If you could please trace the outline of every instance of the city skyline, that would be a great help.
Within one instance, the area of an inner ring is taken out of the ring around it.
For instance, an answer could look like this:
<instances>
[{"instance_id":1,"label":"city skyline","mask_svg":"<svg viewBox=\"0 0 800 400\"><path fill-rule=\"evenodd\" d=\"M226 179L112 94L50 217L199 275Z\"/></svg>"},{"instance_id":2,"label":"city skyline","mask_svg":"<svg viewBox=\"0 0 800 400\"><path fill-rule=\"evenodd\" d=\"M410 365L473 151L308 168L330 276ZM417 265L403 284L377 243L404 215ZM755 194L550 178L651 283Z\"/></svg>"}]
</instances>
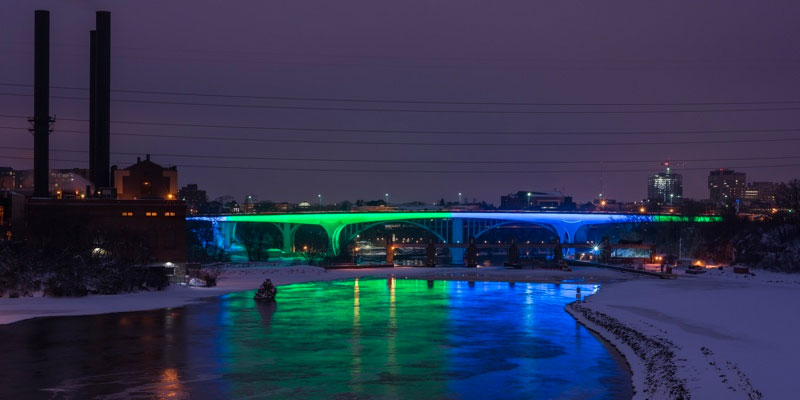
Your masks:
<instances>
[{"instance_id":1,"label":"city skyline","mask_svg":"<svg viewBox=\"0 0 800 400\"><path fill-rule=\"evenodd\" d=\"M789 16L798 6L791 2L755 6L742 2L729 3L724 10L698 3L640 6L626 1L574 9L565 4L488 6L470 2L460 8L449 2L427 5L425 17L410 13L415 5L376 6L357 3L300 5L242 2L220 9L203 2L177 2L151 7L100 1L88 6L78 2L31 1L5 4L2 15L4 53L14 55L0 60L5 75L0 104L7 115L30 116L32 100L31 85L33 64L31 14L34 8L50 8L52 13L51 112L57 120L51 139L52 168L86 168L88 163L56 161L62 159L86 160L87 124L88 108L84 91L57 87L85 88L88 84L88 30L92 27L95 8L112 11L112 121L179 124L160 126L112 122L111 162L123 166L133 164L137 155L151 154L160 165L179 165L181 186L197 182L213 197L228 194L241 198L249 192L273 201L315 201L320 193L330 202L377 198L390 192L393 202L464 197L498 203L500 195L517 190L559 190L584 202L598 196L628 201L646 198L646 177L660 171L660 162L672 159L675 172L683 175L686 198L707 198L707 171L725 167L748 173L748 181L786 181L798 175L795 156L794 132L763 132L770 129L794 129L794 104L757 104L766 101L795 101L800 82L794 72L798 28ZM30 136L24 118L4 117L0 126L6 140L0 154L3 164L19 169L32 168ZM188 140L164 135L312 141L444 143L448 146ZM475 132L651 132L632 135L466 135ZM328 99L337 101L188 96L184 93ZM567 173L457 173L461 171L584 171ZM497 103L583 103L579 106L501 105ZM427 112L345 111L341 108L422 110ZM291 169L287 170L199 168L188 165ZM604 38L591 33L609 24L617 28ZM734 130L742 133L650 134L654 132L703 132ZM322 132L275 130L280 127L335 130ZM397 173L404 170L457 171L452 173ZM631 142L680 142L685 144L625 145ZM234 128L214 128L210 126L259 126L259 131ZM555 112L551 114L491 114L486 112ZM428 132L423 134L372 132L382 130ZM212 103L205 106L167 103ZM716 103L697 107L690 102ZM137 89L148 93L117 92ZM747 111L705 112L718 109ZM182 95L152 94L171 91Z\"/></svg>"},{"instance_id":2,"label":"city skyline","mask_svg":"<svg viewBox=\"0 0 800 400\"><path fill-rule=\"evenodd\" d=\"M616 199L605 196L598 196L592 199L578 200L580 204L598 202L605 200L627 203L641 203L652 202L655 207L674 204L678 205L683 199L713 203L725 203L716 197L710 183L706 190L706 195L694 198L682 196L681 174L671 173L667 167L667 173L661 172L648 176L646 187L647 196L637 199ZM499 193L497 203L490 199L479 199L462 192L456 193L455 198L444 196L437 199L412 198L390 202L394 204L433 203L435 205L442 201L451 204L475 204L483 202L503 208L504 199L509 196L522 196L533 193L538 196L556 194L572 200L571 194L556 189L546 192L521 190L516 193ZM229 194L207 194L208 201L224 199L246 202L301 203L335 205L342 202L371 201L388 201L389 193L377 194L373 197L357 198L347 198L329 201L325 194L319 193L306 199L291 201L262 198L256 193L248 192L240 197ZM741 201L752 201L767 198L774 200L774 191L781 185L789 182L771 181L753 181L745 178L747 172L724 169L709 170L706 180L722 172L735 172L742 176L740 191L737 196L729 196L733 199L737 198ZM85 192L86 185L90 183L88 177L89 169L77 168L50 168L49 188L52 196L61 189L78 194ZM0 166L0 177L8 177L0 183L2 189L21 189L29 191L33 190L33 169L17 169ZM167 199L177 195L179 175L175 166L166 165L164 171L170 170L172 175L171 189L156 197ZM118 175L120 170L125 170L142 163L142 158L138 156L136 161L129 165L113 165L112 172ZM669 184L664 183L664 179L670 175L677 179L676 193L677 197L667 195L671 190ZM204 187L196 183L180 183L181 190L191 187L207 192ZM119 191L122 185L119 177L113 185ZM150 154L145 154L144 160L150 163ZM656 197L651 196L654 191L659 192Z\"/></svg>"}]
</instances>

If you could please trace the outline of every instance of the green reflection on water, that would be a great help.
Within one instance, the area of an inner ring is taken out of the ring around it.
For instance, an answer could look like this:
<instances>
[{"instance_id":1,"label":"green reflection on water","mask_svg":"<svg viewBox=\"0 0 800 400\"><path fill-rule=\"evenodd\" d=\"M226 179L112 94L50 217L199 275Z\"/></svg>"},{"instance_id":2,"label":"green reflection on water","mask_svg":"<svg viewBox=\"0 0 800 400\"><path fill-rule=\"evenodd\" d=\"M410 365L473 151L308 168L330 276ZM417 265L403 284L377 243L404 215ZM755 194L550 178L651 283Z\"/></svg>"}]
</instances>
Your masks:
<instances>
[{"instance_id":1,"label":"green reflection on water","mask_svg":"<svg viewBox=\"0 0 800 400\"><path fill-rule=\"evenodd\" d=\"M221 378L228 383L231 397L266 396L273 398L362 398L399 399L426 398L617 398L621 392L629 394L629 376L603 345L563 311L564 304L573 300L578 286L588 295L594 288L590 285L510 284L495 282L479 282L473 285L463 282L380 279L297 284L279 287L278 304L261 304L252 300L252 292L230 295L223 298L217 338L217 354L222 363Z\"/></svg>"},{"instance_id":2,"label":"green reflection on water","mask_svg":"<svg viewBox=\"0 0 800 400\"><path fill-rule=\"evenodd\" d=\"M252 395L267 392L277 396L330 398L345 394L359 398L360 394L371 397L410 398L423 393L427 396L445 396L447 389L445 375L447 349L444 338L432 340L440 344L432 347L430 333L441 333L446 329L448 308L447 285L440 281L430 289L426 281L368 280L300 284L281 287L278 305L257 304L246 295L238 295L225 301L223 315L225 326L220 339L228 364L224 374L233 381L232 392L234 396ZM247 327L260 320L263 325L263 334L253 338ZM398 300L397 287L402 287L404 296ZM425 344L424 354L420 354L420 344Z\"/></svg>"}]
</instances>

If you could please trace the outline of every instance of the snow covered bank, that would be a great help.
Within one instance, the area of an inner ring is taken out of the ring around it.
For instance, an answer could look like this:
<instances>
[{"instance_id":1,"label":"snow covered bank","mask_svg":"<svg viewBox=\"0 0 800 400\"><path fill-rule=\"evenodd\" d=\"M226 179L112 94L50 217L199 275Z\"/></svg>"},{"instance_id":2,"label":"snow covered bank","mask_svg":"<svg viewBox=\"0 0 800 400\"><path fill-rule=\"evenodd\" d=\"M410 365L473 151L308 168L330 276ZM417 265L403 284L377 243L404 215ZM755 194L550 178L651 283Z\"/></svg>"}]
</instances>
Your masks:
<instances>
[{"instance_id":1,"label":"snow covered bank","mask_svg":"<svg viewBox=\"0 0 800 400\"><path fill-rule=\"evenodd\" d=\"M700 276L682 275L677 280L633 280L606 285L596 294L566 307L568 312L616 346L631 365L636 399L754 399L778 399L795 398L800 389L794 366L800 358L800 347L797 342L800 323L800 276L756 271L756 277L735 274L727 271L712 270Z\"/></svg>"},{"instance_id":2,"label":"snow covered bank","mask_svg":"<svg viewBox=\"0 0 800 400\"><path fill-rule=\"evenodd\" d=\"M308 266L285 267L233 268L225 271L218 281L218 286L211 288L172 286L163 291L144 292L116 295L90 296L74 298L33 297L11 298L0 298L0 324L6 324L30 318L52 316L83 315L132 311L181 306L210 297L223 295L232 292L257 289L265 278L269 278L277 285L312 281L346 279L364 276L393 276L400 278L471 280L490 280L544 282L578 281L589 283L604 283L632 277L630 275L596 268L577 268L571 272L542 270L510 270L499 268L481 268L477 269L459 268L385 268L350 270L329 270Z\"/></svg>"},{"instance_id":3,"label":"snow covered bank","mask_svg":"<svg viewBox=\"0 0 800 400\"><path fill-rule=\"evenodd\" d=\"M633 371L634 388L642 392L644 398L650 399L654 398L685 399L690 397L686 388L686 380L676 377L675 347L673 343L666 339L658 337L650 337L623 324L618 320L605 314L584 306L581 302L575 302L568 305L565 310L590 329L600 334L622 353Z\"/></svg>"}]
</instances>

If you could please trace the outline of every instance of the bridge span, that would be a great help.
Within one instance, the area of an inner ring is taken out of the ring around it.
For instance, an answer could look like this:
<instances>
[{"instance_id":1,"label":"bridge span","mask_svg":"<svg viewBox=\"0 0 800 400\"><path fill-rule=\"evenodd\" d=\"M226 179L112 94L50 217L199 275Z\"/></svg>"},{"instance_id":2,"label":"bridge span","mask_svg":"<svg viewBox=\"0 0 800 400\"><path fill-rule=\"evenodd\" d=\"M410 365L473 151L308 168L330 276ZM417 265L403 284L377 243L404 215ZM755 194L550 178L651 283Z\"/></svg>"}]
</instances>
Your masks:
<instances>
[{"instance_id":1,"label":"bridge span","mask_svg":"<svg viewBox=\"0 0 800 400\"><path fill-rule=\"evenodd\" d=\"M436 236L442 243L463 244L471 238L477 239L486 232L509 224L524 223L540 226L550 230L563 243L581 243L586 241L586 226L649 222L664 222L687 221L690 217L658 214L531 212L521 211L499 212L391 211L381 212L305 212L295 213L216 215L190 217L186 220L207 221L212 224L217 245L227 250L235 243L236 223L267 223L275 225L282 235L282 251L290 252L294 251L294 236L298 229L305 225L319 226L326 232L329 252L335 255L339 254L342 243L348 243L362 232L377 225L396 222L420 227ZM465 248L454 245L450 250L453 263L462 263ZM707 222L718 221L721 217L711 216L692 217L695 222Z\"/></svg>"}]
</instances>

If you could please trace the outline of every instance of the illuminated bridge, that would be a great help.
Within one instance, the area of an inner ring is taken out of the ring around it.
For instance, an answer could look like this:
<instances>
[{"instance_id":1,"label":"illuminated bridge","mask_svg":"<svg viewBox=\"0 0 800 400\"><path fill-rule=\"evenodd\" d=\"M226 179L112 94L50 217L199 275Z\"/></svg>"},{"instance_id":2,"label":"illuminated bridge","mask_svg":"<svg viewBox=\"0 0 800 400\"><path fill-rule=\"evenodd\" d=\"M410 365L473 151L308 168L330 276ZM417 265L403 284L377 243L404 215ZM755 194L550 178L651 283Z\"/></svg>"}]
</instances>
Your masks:
<instances>
[{"instance_id":1,"label":"illuminated bridge","mask_svg":"<svg viewBox=\"0 0 800 400\"><path fill-rule=\"evenodd\" d=\"M563 243L584 243L588 226L629 223L687 221L689 217L674 215L594 213L519 212L420 212L388 211L384 212L361 212L297 213L188 217L187 220L209 221L213 225L216 244L227 250L235 243L236 223L264 223L275 224L282 236L282 251L293 252L295 234L300 227L311 225L320 227L327 233L328 251L338 255L342 243L348 243L368 229L385 223L400 223L419 227L431 233L443 243L462 244L472 238L477 239L490 230L506 225L523 223L540 226L550 230ZM464 247L452 247L450 251L453 263L460 263L463 259ZM721 217L709 216L693 217L695 222L707 222L718 221Z\"/></svg>"}]
</instances>

